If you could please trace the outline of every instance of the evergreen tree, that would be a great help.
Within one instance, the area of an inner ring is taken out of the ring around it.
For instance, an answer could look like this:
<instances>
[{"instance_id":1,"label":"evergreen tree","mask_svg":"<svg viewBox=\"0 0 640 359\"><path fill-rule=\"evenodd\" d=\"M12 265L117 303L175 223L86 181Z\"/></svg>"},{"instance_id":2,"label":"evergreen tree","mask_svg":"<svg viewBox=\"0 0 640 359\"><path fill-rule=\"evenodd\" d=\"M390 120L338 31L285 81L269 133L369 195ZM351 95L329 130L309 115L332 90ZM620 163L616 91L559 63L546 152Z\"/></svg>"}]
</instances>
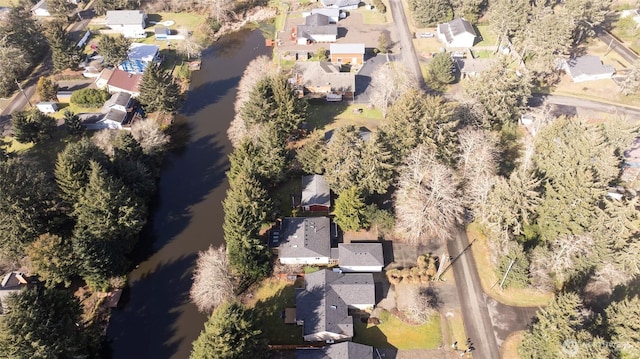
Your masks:
<instances>
[{"instance_id":1,"label":"evergreen tree","mask_svg":"<svg viewBox=\"0 0 640 359\"><path fill-rule=\"evenodd\" d=\"M47 287L54 287L60 284L64 284L67 288L71 283L71 279L77 274L76 263L73 257L73 249L70 241L58 236L46 233L42 235L27 247L26 254L28 255L32 272L45 282Z\"/></svg>"},{"instance_id":2,"label":"evergreen tree","mask_svg":"<svg viewBox=\"0 0 640 359\"><path fill-rule=\"evenodd\" d=\"M519 36L524 30L527 24L529 14L531 7L531 2L528 0L492 0L489 4L487 15L489 19L489 29L496 34L498 42L496 46L500 47L505 42Z\"/></svg>"},{"instance_id":3,"label":"evergreen tree","mask_svg":"<svg viewBox=\"0 0 640 359\"><path fill-rule=\"evenodd\" d=\"M324 172L325 145L323 131L314 131L309 137L303 146L297 150L296 157L302 168L306 173L313 174L323 174Z\"/></svg>"},{"instance_id":4,"label":"evergreen tree","mask_svg":"<svg viewBox=\"0 0 640 359\"><path fill-rule=\"evenodd\" d=\"M83 134L85 130L85 126L79 116L68 110L65 110L64 115L64 123L68 133L75 136Z\"/></svg>"},{"instance_id":5,"label":"evergreen tree","mask_svg":"<svg viewBox=\"0 0 640 359\"><path fill-rule=\"evenodd\" d=\"M73 10L74 6L75 5L66 0L46 0L47 9L51 15L55 16L60 18L67 17L69 13Z\"/></svg>"},{"instance_id":6,"label":"evergreen tree","mask_svg":"<svg viewBox=\"0 0 640 359\"><path fill-rule=\"evenodd\" d=\"M221 304L205 324L205 328L197 339L193 344L193 349L190 356L191 359L207 359L211 358L226 359L267 358L269 354L266 341L262 336L261 330L255 327L249 312L240 304L236 302Z\"/></svg>"},{"instance_id":7,"label":"evergreen tree","mask_svg":"<svg viewBox=\"0 0 640 359\"><path fill-rule=\"evenodd\" d=\"M54 170L55 179L58 185L60 191L60 195L64 200L73 205L77 202L82 193L82 191L89 181L89 175L91 167L89 162L93 161L104 165L108 163L108 159L100 149L88 138L83 138L77 142L71 142L58 154Z\"/></svg>"},{"instance_id":8,"label":"evergreen tree","mask_svg":"<svg viewBox=\"0 0 640 359\"><path fill-rule=\"evenodd\" d=\"M362 190L364 195L375 194L386 194L394 179L394 174L393 155L385 148L384 144L380 141L376 135L372 135L370 140L365 143L361 153L361 159L357 177L357 187Z\"/></svg>"},{"instance_id":9,"label":"evergreen tree","mask_svg":"<svg viewBox=\"0 0 640 359\"><path fill-rule=\"evenodd\" d=\"M98 50L104 59L104 63L112 66L116 66L120 64L128 58L128 52L131 44L130 40L121 35L114 37L107 35L101 35L98 45Z\"/></svg>"},{"instance_id":10,"label":"evergreen tree","mask_svg":"<svg viewBox=\"0 0 640 359\"><path fill-rule=\"evenodd\" d=\"M32 17L29 10L19 6L11 8L5 19L0 26L0 38L4 39L4 45L11 46L20 49L26 61L26 68L33 66L41 60L48 50L46 39L41 24Z\"/></svg>"},{"instance_id":11,"label":"evergreen tree","mask_svg":"<svg viewBox=\"0 0 640 359\"><path fill-rule=\"evenodd\" d=\"M82 54L80 48L76 46L75 42L71 40L66 30L66 23L60 20L55 20L47 24L45 35L50 47L52 51L52 57L55 70L63 70L69 68L76 68L80 62ZM65 0L48 0L51 1L61 1L66 4L70 4Z\"/></svg>"},{"instance_id":12,"label":"evergreen tree","mask_svg":"<svg viewBox=\"0 0 640 359\"><path fill-rule=\"evenodd\" d=\"M626 298L619 302L614 302L606 309L607 321L607 327L609 334L614 342L618 344L617 348L622 357L637 357L640 353L640 298L636 296L632 298Z\"/></svg>"},{"instance_id":13,"label":"evergreen tree","mask_svg":"<svg viewBox=\"0 0 640 359\"><path fill-rule=\"evenodd\" d=\"M345 126L335 130L327 147L325 161L325 173L324 177L331 190L338 194L350 187L354 186L358 186L358 176L360 168L361 156L365 143L361 137L358 129L353 126Z\"/></svg>"},{"instance_id":14,"label":"evergreen tree","mask_svg":"<svg viewBox=\"0 0 640 359\"><path fill-rule=\"evenodd\" d=\"M109 176L97 162L91 161L89 179L76 204L74 214L77 220L73 233L73 245L74 251L81 264L80 273L92 287L104 287L109 276L122 273L126 268L127 261L126 257L135 245L139 233L146 221L146 209L141 200L134 195L120 181Z\"/></svg>"},{"instance_id":15,"label":"evergreen tree","mask_svg":"<svg viewBox=\"0 0 640 359\"><path fill-rule=\"evenodd\" d=\"M37 109L33 109L28 111L16 112L12 113L12 123L14 128L16 140L22 143L27 143L31 142L36 143L40 143L50 138L55 130L57 122L54 118L41 112Z\"/></svg>"},{"instance_id":16,"label":"evergreen tree","mask_svg":"<svg viewBox=\"0 0 640 359\"><path fill-rule=\"evenodd\" d=\"M410 0L409 5L414 19L419 26L420 27L425 27L434 26L440 23L448 22L453 19L453 9L449 0Z\"/></svg>"},{"instance_id":17,"label":"evergreen tree","mask_svg":"<svg viewBox=\"0 0 640 359\"><path fill-rule=\"evenodd\" d=\"M50 78L44 76L39 78L37 85L37 92L39 97L41 101L57 101L57 93L59 88L58 85L53 83Z\"/></svg>"},{"instance_id":18,"label":"evergreen tree","mask_svg":"<svg viewBox=\"0 0 640 359\"><path fill-rule=\"evenodd\" d=\"M150 112L154 112L158 111L166 113L171 113L175 111L180 107L182 100L182 96L180 90L173 77L158 65L150 65L144 72L140 86L140 93L139 100L145 107L146 111Z\"/></svg>"},{"instance_id":19,"label":"evergreen tree","mask_svg":"<svg viewBox=\"0 0 640 359\"><path fill-rule=\"evenodd\" d=\"M452 83L455 79L453 72L454 64L452 59L449 53L443 52L435 55L429 64L428 68L428 72L431 78L440 84L448 84Z\"/></svg>"},{"instance_id":20,"label":"evergreen tree","mask_svg":"<svg viewBox=\"0 0 640 359\"><path fill-rule=\"evenodd\" d=\"M2 349L0 357L5 358L23 359L42 358L85 358L91 356L87 343L87 339L80 324L82 320L82 309L78 300L66 292L53 289L37 290L30 289L9 296L7 303L9 310L0 320L0 345Z\"/></svg>"},{"instance_id":21,"label":"evergreen tree","mask_svg":"<svg viewBox=\"0 0 640 359\"><path fill-rule=\"evenodd\" d=\"M335 203L334 214L335 215L334 220L344 231L354 231L359 230L368 226L366 215L365 204L359 189L352 186L341 193Z\"/></svg>"},{"instance_id":22,"label":"evergreen tree","mask_svg":"<svg viewBox=\"0 0 640 359\"><path fill-rule=\"evenodd\" d=\"M55 216L54 208L57 202L52 184L47 174L32 161L9 160L0 162L0 185L2 189L0 193L0 257L7 259L16 260L23 257L25 247L37 238L40 234L48 232L53 229Z\"/></svg>"}]
</instances>

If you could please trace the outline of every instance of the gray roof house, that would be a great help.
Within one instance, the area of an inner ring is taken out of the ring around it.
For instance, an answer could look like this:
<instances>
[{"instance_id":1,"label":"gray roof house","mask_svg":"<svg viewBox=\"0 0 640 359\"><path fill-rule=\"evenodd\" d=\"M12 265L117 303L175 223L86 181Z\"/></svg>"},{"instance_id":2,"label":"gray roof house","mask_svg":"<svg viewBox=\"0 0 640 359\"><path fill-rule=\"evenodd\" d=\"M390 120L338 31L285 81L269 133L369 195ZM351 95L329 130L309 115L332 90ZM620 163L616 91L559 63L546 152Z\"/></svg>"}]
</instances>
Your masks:
<instances>
[{"instance_id":1,"label":"gray roof house","mask_svg":"<svg viewBox=\"0 0 640 359\"><path fill-rule=\"evenodd\" d=\"M372 133L371 132L368 128L362 126L358 128L358 136L365 142L367 142L371 140ZM333 138L334 132L335 134L335 129L331 129L333 130L326 131L324 135L324 139L326 144L330 144Z\"/></svg>"},{"instance_id":2,"label":"gray roof house","mask_svg":"<svg viewBox=\"0 0 640 359\"><path fill-rule=\"evenodd\" d=\"M312 97L320 95L323 96L330 93L340 94L351 99L355 90L355 74L350 72L340 72L339 65L327 62L314 62L300 62L296 63L294 70L296 78L295 79L296 84L303 93Z\"/></svg>"},{"instance_id":3,"label":"gray roof house","mask_svg":"<svg viewBox=\"0 0 640 359\"><path fill-rule=\"evenodd\" d=\"M572 58L563 62L562 68L571 78L573 82L583 82L611 78L615 72L614 66L604 65L598 56L588 55L584 55L582 56Z\"/></svg>"},{"instance_id":4,"label":"gray roof house","mask_svg":"<svg viewBox=\"0 0 640 359\"><path fill-rule=\"evenodd\" d=\"M330 209L330 190L328 185L323 176L319 175L302 176L302 187L301 206L304 211L313 211L328 212Z\"/></svg>"},{"instance_id":5,"label":"gray roof house","mask_svg":"<svg viewBox=\"0 0 640 359\"><path fill-rule=\"evenodd\" d=\"M384 261L382 244L378 242L377 243L371 242L373 243L354 243L346 244L342 243L338 244L338 265L343 272L381 272L384 265Z\"/></svg>"},{"instance_id":6,"label":"gray roof house","mask_svg":"<svg viewBox=\"0 0 640 359\"><path fill-rule=\"evenodd\" d=\"M335 8L341 9L342 10L346 10L357 9L360 3L360 0L320 0L324 7Z\"/></svg>"},{"instance_id":7,"label":"gray roof house","mask_svg":"<svg viewBox=\"0 0 640 359\"><path fill-rule=\"evenodd\" d=\"M474 44L477 35L472 25L463 18L457 18L448 23L438 24L437 27L437 36L447 47L456 48L471 48Z\"/></svg>"},{"instance_id":8,"label":"gray roof house","mask_svg":"<svg viewBox=\"0 0 640 359\"><path fill-rule=\"evenodd\" d=\"M0 283L0 314L6 311L6 299L10 294L19 292L21 290L26 287L28 283L25 277L24 273L15 271L6 274Z\"/></svg>"},{"instance_id":9,"label":"gray roof house","mask_svg":"<svg viewBox=\"0 0 640 359\"><path fill-rule=\"evenodd\" d=\"M304 25L297 25L297 43L301 45L306 44L309 42L335 42L338 34L338 29L336 24L331 24L331 20L328 16L316 13L306 17Z\"/></svg>"},{"instance_id":10,"label":"gray roof house","mask_svg":"<svg viewBox=\"0 0 640 359\"><path fill-rule=\"evenodd\" d=\"M318 347L310 348L302 348L296 349L296 359L374 359L374 348L370 346L351 342L342 342L319 348Z\"/></svg>"},{"instance_id":11,"label":"gray roof house","mask_svg":"<svg viewBox=\"0 0 640 359\"><path fill-rule=\"evenodd\" d=\"M303 12L302 15L304 17L309 16L315 14L321 14L326 16L329 17L330 23L336 23L339 21L340 17L340 9L336 8L315 8L308 12Z\"/></svg>"},{"instance_id":12,"label":"gray roof house","mask_svg":"<svg viewBox=\"0 0 640 359\"><path fill-rule=\"evenodd\" d=\"M280 235L280 243L278 253L281 264L295 264L328 265L331 258L331 236L330 219L327 217L287 217L282 220Z\"/></svg>"},{"instance_id":13,"label":"gray roof house","mask_svg":"<svg viewBox=\"0 0 640 359\"><path fill-rule=\"evenodd\" d=\"M105 19L105 24L110 28L118 31L128 38L142 38L146 37L145 31L147 16L143 10L112 10L111 11L107 11Z\"/></svg>"},{"instance_id":14,"label":"gray roof house","mask_svg":"<svg viewBox=\"0 0 640 359\"><path fill-rule=\"evenodd\" d=\"M296 288L296 324L303 326L303 336L305 341L347 340L353 337L353 318L349 315L348 310L353 309L367 310L372 309L375 304L375 286L372 273L351 273L347 274L328 270L321 270L305 276L304 288Z\"/></svg>"}]
</instances>

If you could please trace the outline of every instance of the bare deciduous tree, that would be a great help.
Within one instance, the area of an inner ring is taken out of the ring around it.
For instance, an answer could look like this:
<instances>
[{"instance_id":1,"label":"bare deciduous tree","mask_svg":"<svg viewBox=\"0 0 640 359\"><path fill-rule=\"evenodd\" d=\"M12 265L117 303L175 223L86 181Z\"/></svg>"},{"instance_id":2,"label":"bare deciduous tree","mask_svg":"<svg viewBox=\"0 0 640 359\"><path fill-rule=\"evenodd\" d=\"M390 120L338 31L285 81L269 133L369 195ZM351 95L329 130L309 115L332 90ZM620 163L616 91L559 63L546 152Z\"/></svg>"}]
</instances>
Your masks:
<instances>
[{"instance_id":1,"label":"bare deciduous tree","mask_svg":"<svg viewBox=\"0 0 640 359\"><path fill-rule=\"evenodd\" d=\"M464 181L465 203L475 210L481 211L486 205L488 194L492 187L495 180L497 152L497 139L489 131L466 128L458 133L459 149L459 164L462 178Z\"/></svg>"},{"instance_id":2,"label":"bare deciduous tree","mask_svg":"<svg viewBox=\"0 0 640 359\"><path fill-rule=\"evenodd\" d=\"M201 312L205 312L210 313L219 305L234 296L235 286L234 278L230 270L225 247L224 245L217 248L211 247L205 251L200 251L193 277L193 284L190 291L190 298Z\"/></svg>"},{"instance_id":3,"label":"bare deciduous tree","mask_svg":"<svg viewBox=\"0 0 640 359\"><path fill-rule=\"evenodd\" d=\"M402 294L409 296L409 303L404 312L407 317L418 324L425 324L437 313L442 303L435 288L431 286L427 287L413 286L409 286L406 293Z\"/></svg>"},{"instance_id":4,"label":"bare deciduous tree","mask_svg":"<svg viewBox=\"0 0 640 359\"><path fill-rule=\"evenodd\" d=\"M450 231L455 224L460 222L463 214L463 209L458 189L458 180L451 169L437 160L434 153L424 146L419 146L409 154L400 173L395 200L395 206L397 215L396 232L402 237L412 243L423 243L428 240L427 236L433 236L440 239L449 239L451 235Z\"/></svg>"},{"instance_id":5,"label":"bare deciduous tree","mask_svg":"<svg viewBox=\"0 0 640 359\"><path fill-rule=\"evenodd\" d=\"M202 46L188 29L183 28L179 30L179 33L184 35L184 39L178 43L178 51L183 54L187 56L188 59L200 57L203 48Z\"/></svg>"},{"instance_id":6,"label":"bare deciduous tree","mask_svg":"<svg viewBox=\"0 0 640 359\"><path fill-rule=\"evenodd\" d=\"M146 119L134 122L131 129L132 135L142 148L144 152L148 154L162 152L170 140L169 136L164 133L159 124L155 119L148 118Z\"/></svg>"},{"instance_id":7,"label":"bare deciduous tree","mask_svg":"<svg viewBox=\"0 0 640 359\"><path fill-rule=\"evenodd\" d=\"M232 121L227 132L229 138L234 147L239 145L245 137L249 135L250 130L242 117L242 108L245 102L249 99L249 95L259 81L274 74L275 70L272 65L271 59L266 56L259 56L248 64L238 85L238 92L236 97L236 101L234 105L236 115Z\"/></svg>"},{"instance_id":8,"label":"bare deciduous tree","mask_svg":"<svg viewBox=\"0 0 640 359\"><path fill-rule=\"evenodd\" d=\"M376 70L372 75L372 80L370 85L372 88L372 92L370 100L371 104L378 108L382 111L383 117L386 117L388 107L393 103L405 92L412 88L416 88L417 84L416 80L409 70L403 65L399 63L387 63Z\"/></svg>"},{"instance_id":9,"label":"bare deciduous tree","mask_svg":"<svg viewBox=\"0 0 640 359\"><path fill-rule=\"evenodd\" d=\"M115 141L119 135L119 131L112 130L108 129L104 129L96 132L92 138L94 144L102 150L106 154L110 157L114 155L114 145Z\"/></svg>"}]
</instances>

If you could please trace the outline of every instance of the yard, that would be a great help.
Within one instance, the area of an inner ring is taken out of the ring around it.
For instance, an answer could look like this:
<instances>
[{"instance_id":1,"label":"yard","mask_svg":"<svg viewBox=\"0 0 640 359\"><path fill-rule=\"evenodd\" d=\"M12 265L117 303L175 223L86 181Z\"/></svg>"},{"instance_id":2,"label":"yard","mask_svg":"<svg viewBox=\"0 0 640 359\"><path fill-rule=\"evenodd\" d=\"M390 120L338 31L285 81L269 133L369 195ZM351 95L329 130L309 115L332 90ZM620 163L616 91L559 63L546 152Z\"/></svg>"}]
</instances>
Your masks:
<instances>
[{"instance_id":1,"label":"yard","mask_svg":"<svg viewBox=\"0 0 640 359\"><path fill-rule=\"evenodd\" d=\"M494 286L500 279L497 274L494 266L491 261L491 252L486 238L479 225L473 223L468 227L467 231L470 241L476 239L471 247L474 258L477 264L478 272L484 292L503 304L514 306L520 306L524 307L531 306L545 306L549 301L553 299L553 293L543 292L536 291L532 289L524 289L512 288L500 289L498 286Z\"/></svg>"},{"instance_id":2,"label":"yard","mask_svg":"<svg viewBox=\"0 0 640 359\"><path fill-rule=\"evenodd\" d=\"M54 132L52 138L43 142L38 144L28 143L20 143L12 137L6 137L2 139L8 143L7 152L11 153L13 152L26 155L28 157L36 158L38 162L46 166L51 166L46 170L53 170L58 153L64 149L69 142L77 141L77 138L69 136L65 129L59 125Z\"/></svg>"},{"instance_id":3,"label":"yard","mask_svg":"<svg viewBox=\"0 0 640 359\"><path fill-rule=\"evenodd\" d=\"M478 33L478 39L475 41L479 41L473 47L493 47L497 46L497 38L495 34L490 30L488 25L478 25L474 27Z\"/></svg>"},{"instance_id":4,"label":"yard","mask_svg":"<svg viewBox=\"0 0 640 359\"><path fill-rule=\"evenodd\" d=\"M57 119L64 119L64 112L68 110L75 114L86 113L98 113L102 110L99 107L95 108L85 108L73 103L58 103L58 111L50 115Z\"/></svg>"},{"instance_id":5,"label":"yard","mask_svg":"<svg viewBox=\"0 0 640 359\"><path fill-rule=\"evenodd\" d=\"M382 311L379 319L382 322L378 325L373 325L364 323L358 318L354 318L354 336L353 341L359 343L381 348L396 348L400 350L423 349L435 349L442 345L442 337L440 325L440 315L435 315L428 323L418 326L407 324L397 317L387 311Z\"/></svg>"},{"instance_id":6,"label":"yard","mask_svg":"<svg viewBox=\"0 0 640 359\"><path fill-rule=\"evenodd\" d=\"M274 198L274 204L278 211L278 217L287 217L292 216L292 197L295 196L299 197L301 193L302 189L302 181L300 176L297 176L278 186L274 193L272 194L272 198Z\"/></svg>"},{"instance_id":7,"label":"yard","mask_svg":"<svg viewBox=\"0 0 640 359\"><path fill-rule=\"evenodd\" d=\"M247 304L247 307L252 309L253 315L257 322L257 326L261 329L268 340L269 344L303 344L303 339L301 327L290 324L284 324L284 320L281 315L287 307L294 307L295 303L294 290L298 282L294 283L283 281L271 278L263 281L253 294L253 296Z\"/></svg>"},{"instance_id":8,"label":"yard","mask_svg":"<svg viewBox=\"0 0 640 359\"><path fill-rule=\"evenodd\" d=\"M352 125L358 127L363 126L373 131L377 129L382 119L382 113L376 109L369 109L366 105L358 104L349 105L347 102L331 103L320 101L312 103L308 108L307 122L311 130L320 129L328 130L343 126Z\"/></svg>"}]
</instances>

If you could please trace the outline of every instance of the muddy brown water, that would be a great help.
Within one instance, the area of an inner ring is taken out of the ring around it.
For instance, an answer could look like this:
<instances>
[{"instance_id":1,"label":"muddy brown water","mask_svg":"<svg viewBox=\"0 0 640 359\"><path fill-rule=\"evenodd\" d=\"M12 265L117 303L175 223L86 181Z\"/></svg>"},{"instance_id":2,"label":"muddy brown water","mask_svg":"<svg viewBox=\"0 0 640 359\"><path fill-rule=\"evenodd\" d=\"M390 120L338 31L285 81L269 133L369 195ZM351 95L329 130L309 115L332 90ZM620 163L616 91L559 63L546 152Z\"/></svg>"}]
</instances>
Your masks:
<instances>
[{"instance_id":1,"label":"muddy brown water","mask_svg":"<svg viewBox=\"0 0 640 359\"><path fill-rule=\"evenodd\" d=\"M128 277L129 285L125 291L119 308L113 311L107 334L108 348L103 356L114 359L133 358L139 359L188 358L192 342L199 334L207 317L197 311L195 306L189 302L188 294L192 281L191 276L198 252L212 245L217 246L223 243L222 229L223 213L221 204L228 186L225 173L228 169L228 156L231 146L226 136L226 131L232 118L237 85L247 64L256 57L270 52L260 31L246 29L226 36L203 53L201 70L194 73L190 90L178 123L185 135L184 144L169 154L161 174L158 199L149 232L143 240L149 252Z\"/></svg>"}]
</instances>

